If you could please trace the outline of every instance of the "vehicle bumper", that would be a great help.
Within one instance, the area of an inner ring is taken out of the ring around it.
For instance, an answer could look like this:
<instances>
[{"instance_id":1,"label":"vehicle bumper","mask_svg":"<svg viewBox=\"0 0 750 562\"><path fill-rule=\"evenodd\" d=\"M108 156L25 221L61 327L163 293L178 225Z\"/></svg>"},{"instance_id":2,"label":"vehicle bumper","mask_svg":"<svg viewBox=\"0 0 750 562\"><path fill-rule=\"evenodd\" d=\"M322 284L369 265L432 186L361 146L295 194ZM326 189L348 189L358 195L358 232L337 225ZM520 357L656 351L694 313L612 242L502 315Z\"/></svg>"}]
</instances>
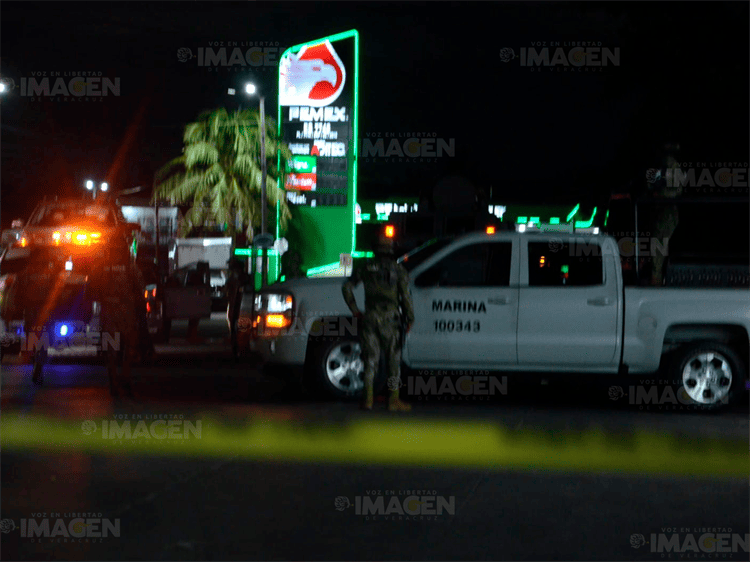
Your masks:
<instances>
[{"instance_id":1,"label":"vehicle bumper","mask_svg":"<svg viewBox=\"0 0 750 562\"><path fill-rule=\"evenodd\" d=\"M270 367L274 366L287 367L303 367L305 362L307 343L307 335L294 335L282 336L284 335L273 338L263 338L257 337L249 339L250 349L259 355L265 365Z\"/></svg>"}]
</instances>

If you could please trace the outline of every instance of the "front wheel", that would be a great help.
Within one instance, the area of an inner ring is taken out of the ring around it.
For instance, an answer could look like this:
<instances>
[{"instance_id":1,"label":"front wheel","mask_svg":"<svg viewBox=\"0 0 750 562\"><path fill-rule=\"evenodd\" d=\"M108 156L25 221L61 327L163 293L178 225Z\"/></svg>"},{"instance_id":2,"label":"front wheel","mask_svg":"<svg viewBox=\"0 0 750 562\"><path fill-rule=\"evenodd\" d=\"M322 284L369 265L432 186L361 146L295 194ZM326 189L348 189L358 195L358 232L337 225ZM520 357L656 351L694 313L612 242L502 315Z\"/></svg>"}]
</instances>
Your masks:
<instances>
[{"instance_id":1,"label":"front wheel","mask_svg":"<svg viewBox=\"0 0 750 562\"><path fill-rule=\"evenodd\" d=\"M732 348L717 342L704 342L688 346L676 355L671 367L671 378L676 386L680 386L681 398L690 404L706 410L716 410L724 407L738 399L743 388L746 376L743 362Z\"/></svg>"},{"instance_id":2,"label":"front wheel","mask_svg":"<svg viewBox=\"0 0 750 562\"><path fill-rule=\"evenodd\" d=\"M338 338L329 342L320 344L314 352L311 365L312 371L311 375L316 379L318 386L327 397L338 399L360 399L364 393L364 363L361 357L361 344L356 338ZM375 376L374 387L375 394L382 390L386 382L382 362Z\"/></svg>"}]
</instances>

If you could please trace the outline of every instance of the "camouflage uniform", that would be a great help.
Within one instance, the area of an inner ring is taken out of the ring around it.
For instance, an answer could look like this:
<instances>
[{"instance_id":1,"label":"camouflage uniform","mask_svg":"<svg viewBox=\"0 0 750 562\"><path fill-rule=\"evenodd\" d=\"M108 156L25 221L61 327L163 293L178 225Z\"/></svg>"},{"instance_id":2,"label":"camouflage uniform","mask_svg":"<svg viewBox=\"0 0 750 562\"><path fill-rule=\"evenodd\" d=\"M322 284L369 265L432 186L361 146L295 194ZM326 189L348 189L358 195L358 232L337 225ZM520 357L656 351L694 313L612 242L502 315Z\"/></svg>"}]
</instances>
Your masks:
<instances>
[{"instance_id":1,"label":"camouflage uniform","mask_svg":"<svg viewBox=\"0 0 750 562\"><path fill-rule=\"evenodd\" d=\"M106 341L109 347L103 351L107 354L108 368L112 394L130 393L131 374L130 369L133 362L139 361L140 357L142 326L139 307L144 307L143 288L139 282L139 272L132 262L127 248L120 247L111 249L100 270L101 274L97 284L98 297L101 304L100 321L103 348ZM119 371L117 364L121 357L122 363ZM116 344L119 335L120 346L118 351Z\"/></svg>"},{"instance_id":2,"label":"camouflage uniform","mask_svg":"<svg viewBox=\"0 0 750 562\"><path fill-rule=\"evenodd\" d=\"M400 401L398 388L400 379L401 345L400 306L405 318L408 327L414 323L414 314L408 287L408 273L389 253L389 247L381 242L374 258L356 266L351 277L343 284L342 291L346 302L355 317L360 318L362 322L361 339L363 360L365 364L365 393L364 408L371 409L373 402L373 389L375 373L378 367L381 349L387 354L389 385L391 389L389 410L409 411L410 406ZM364 282L365 296L365 315L359 311L353 293L353 288Z\"/></svg>"},{"instance_id":3,"label":"camouflage uniform","mask_svg":"<svg viewBox=\"0 0 750 562\"><path fill-rule=\"evenodd\" d=\"M240 290L243 287L245 279L243 268L243 263L235 258L229 260L229 274L226 283L226 291L228 303L227 312L227 320L229 327L231 343L234 357L237 357L239 352L237 330L237 324L242 296Z\"/></svg>"},{"instance_id":4,"label":"camouflage uniform","mask_svg":"<svg viewBox=\"0 0 750 562\"><path fill-rule=\"evenodd\" d=\"M664 148L669 151L665 163L665 177L658 181L653 187L653 196L660 199L679 197L682 193L682 187L679 182L676 172L679 168L679 164L671 152L679 150L679 146L668 145ZM679 220L679 213L676 205L660 205L653 208L653 226L651 235L668 249L669 240L676 228ZM664 278L664 269L665 257L660 249L656 249L653 253L652 260L651 285L662 286Z\"/></svg>"}]
</instances>

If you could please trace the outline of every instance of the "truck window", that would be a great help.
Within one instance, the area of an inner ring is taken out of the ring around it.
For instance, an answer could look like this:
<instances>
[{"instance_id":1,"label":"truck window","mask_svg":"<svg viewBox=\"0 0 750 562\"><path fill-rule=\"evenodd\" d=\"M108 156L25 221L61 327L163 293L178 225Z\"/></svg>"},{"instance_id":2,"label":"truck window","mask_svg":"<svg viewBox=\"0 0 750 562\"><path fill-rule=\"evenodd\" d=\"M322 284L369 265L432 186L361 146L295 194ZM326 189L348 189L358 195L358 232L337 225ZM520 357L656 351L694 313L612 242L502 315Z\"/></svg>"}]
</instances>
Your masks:
<instances>
[{"instance_id":1,"label":"truck window","mask_svg":"<svg viewBox=\"0 0 750 562\"><path fill-rule=\"evenodd\" d=\"M511 250L512 246L510 242L504 242L492 243L486 242L462 247L451 253L418 277L415 282L419 286L437 285L443 287L471 287L508 286L510 277Z\"/></svg>"},{"instance_id":2,"label":"truck window","mask_svg":"<svg viewBox=\"0 0 750 562\"><path fill-rule=\"evenodd\" d=\"M547 242L530 242L528 246L529 286L585 286L600 285L604 283L603 266L601 247L596 243L563 243L555 241Z\"/></svg>"}]
</instances>

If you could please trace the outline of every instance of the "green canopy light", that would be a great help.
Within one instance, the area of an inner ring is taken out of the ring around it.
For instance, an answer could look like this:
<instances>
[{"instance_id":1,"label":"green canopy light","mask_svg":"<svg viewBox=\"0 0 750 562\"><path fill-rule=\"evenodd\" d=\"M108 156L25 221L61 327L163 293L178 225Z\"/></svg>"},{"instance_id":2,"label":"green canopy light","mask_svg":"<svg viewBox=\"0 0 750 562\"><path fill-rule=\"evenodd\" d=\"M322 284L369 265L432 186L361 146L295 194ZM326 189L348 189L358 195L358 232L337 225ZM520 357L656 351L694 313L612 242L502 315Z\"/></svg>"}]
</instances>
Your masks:
<instances>
[{"instance_id":1,"label":"green canopy light","mask_svg":"<svg viewBox=\"0 0 750 562\"><path fill-rule=\"evenodd\" d=\"M570 222L576 214L578 211L580 207L580 204L577 204L574 208L569 214L566 219L566 222Z\"/></svg>"},{"instance_id":2,"label":"green canopy light","mask_svg":"<svg viewBox=\"0 0 750 562\"><path fill-rule=\"evenodd\" d=\"M576 221L575 224L575 228L588 228L592 225L597 211L597 207L594 207L594 208L593 212L589 221Z\"/></svg>"}]
</instances>

